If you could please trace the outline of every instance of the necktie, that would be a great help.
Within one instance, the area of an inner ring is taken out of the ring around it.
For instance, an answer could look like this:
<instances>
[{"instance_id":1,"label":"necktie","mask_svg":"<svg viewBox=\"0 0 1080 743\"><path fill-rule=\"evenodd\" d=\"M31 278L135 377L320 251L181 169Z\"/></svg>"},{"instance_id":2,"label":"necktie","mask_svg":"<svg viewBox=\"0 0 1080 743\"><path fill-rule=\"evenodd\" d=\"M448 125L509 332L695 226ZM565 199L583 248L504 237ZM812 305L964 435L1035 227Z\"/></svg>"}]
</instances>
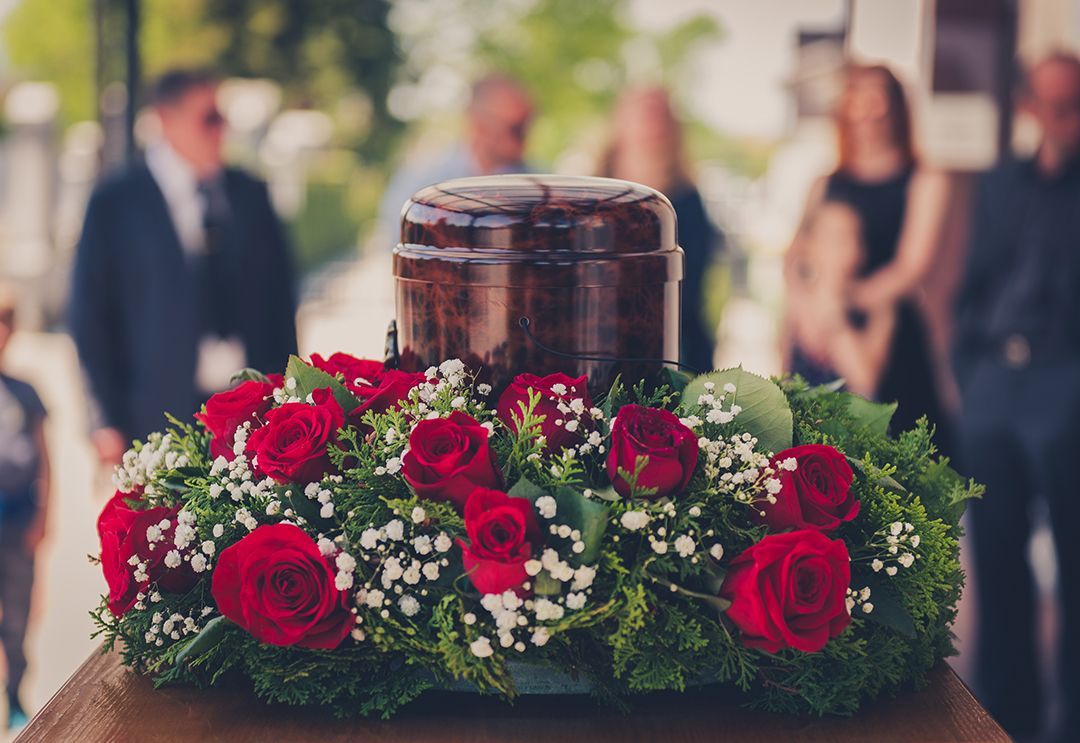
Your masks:
<instances>
[{"instance_id":1,"label":"necktie","mask_svg":"<svg viewBox=\"0 0 1080 743\"><path fill-rule=\"evenodd\" d=\"M201 305L204 332L226 338L234 334L235 326L233 315L232 299L238 278L232 269L232 219L223 181L220 177L198 183L198 190L205 204L203 220L204 240L204 254L199 262Z\"/></svg>"}]
</instances>

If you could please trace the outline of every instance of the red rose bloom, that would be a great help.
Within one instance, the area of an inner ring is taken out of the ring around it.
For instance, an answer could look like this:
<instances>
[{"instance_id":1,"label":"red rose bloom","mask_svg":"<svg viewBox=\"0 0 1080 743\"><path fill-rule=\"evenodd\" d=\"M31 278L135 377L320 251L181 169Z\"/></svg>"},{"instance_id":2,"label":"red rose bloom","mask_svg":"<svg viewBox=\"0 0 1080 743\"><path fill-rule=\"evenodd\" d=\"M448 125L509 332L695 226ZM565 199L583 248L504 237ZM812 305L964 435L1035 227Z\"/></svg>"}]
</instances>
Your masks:
<instances>
[{"instance_id":1,"label":"red rose bloom","mask_svg":"<svg viewBox=\"0 0 1080 743\"><path fill-rule=\"evenodd\" d=\"M498 418L512 431L518 432L525 411L528 407L531 393L540 393L540 398L533 411L535 416L544 416L540 426L542 435L546 438L546 452L558 452L565 448L572 448L581 442L583 435L592 429L592 419L588 411L594 406L587 388L587 377L572 378L562 373L556 373L544 377L528 374L519 374L500 396L497 407ZM570 404L579 399L580 410L576 413Z\"/></svg>"},{"instance_id":2,"label":"red rose bloom","mask_svg":"<svg viewBox=\"0 0 1080 743\"><path fill-rule=\"evenodd\" d=\"M248 420L257 421L272 407L274 386L273 382L261 382L250 379L229 390L218 393L210 397L207 401L202 412L196 414L195 418L200 421L211 435L210 452L213 457L223 456L231 462L234 458L233 445L236 430Z\"/></svg>"},{"instance_id":3,"label":"red rose bloom","mask_svg":"<svg viewBox=\"0 0 1080 743\"><path fill-rule=\"evenodd\" d=\"M853 472L844 455L831 446L821 445L803 445L786 450L774 455L772 466L777 470L782 488L776 495L776 503L763 505L764 516L756 515L757 520L767 524L772 531L809 528L828 533L856 517L860 504L852 492ZM792 471L779 466L787 459L796 460L796 469Z\"/></svg>"},{"instance_id":4,"label":"red rose bloom","mask_svg":"<svg viewBox=\"0 0 1080 743\"><path fill-rule=\"evenodd\" d=\"M327 448L337 442L337 433L344 423L345 418L341 408L328 388L311 393L315 404L299 403L287 403L266 413L266 424L252 432L247 442L246 452L253 458L256 471L281 483L293 483L302 484L317 481L333 470Z\"/></svg>"},{"instance_id":5,"label":"red rose bloom","mask_svg":"<svg viewBox=\"0 0 1080 743\"><path fill-rule=\"evenodd\" d=\"M419 497L437 501L451 501L461 512L465 507L467 498L477 488L500 488L501 484L493 451L489 448L488 429L467 414L455 411L446 419L425 420L418 423L410 435L409 448L403 459L402 475Z\"/></svg>"},{"instance_id":6,"label":"red rose bloom","mask_svg":"<svg viewBox=\"0 0 1080 743\"><path fill-rule=\"evenodd\" d=\"M212 580L212 594L221 613L262 642L274 645L324 649L335 649L349 633L356 621L348 609L348 593L336 589L334 569L312 539L297 526L289 524L261 525L242 539L221 552Z\"/></svg>"},{"instance_id":7,"label":"red rose bloom","mask_svg":"<svg viewBox=\"0 0 1080 743\"><path fill-rule=\"evenodd\" d=\"M334 376L341 375L347 388L355 394L359 395L360 390L367 388L385 371L384 362L360 359L345 353L337 352L326 358L318 354L312 354L310 362L312 366Z\"/></svg>"},{"instance_id":8,"label":"red rose bloom","mask_svg":"<svg viewBox=\"0 0 1080 743\"><path fill-rule=\"evenodd\" d=\"M425 381L425 376L421 373L409 373L394 369L387 369L382 362L359 359L347 354L338 352L325 359L317 354L311 356L311 365L334 376L343 376L345 387L361 401L361 405L350 413L350 417L359 420L369 409L379 414L395 407L408 396L408 391Z\"/></svg>"},{"instance_id":9,"label":"red rose bloom","mask_svg":"<svg viewBox=\"0 0 1080 743\"><path fill-rule=\"evenodd\" d=\"M533 506L528 499L509 496L497 490L478 488L467 499L464 512L465 526L470 543L459 541L462 551L463 566L474 586L483 594L498 593L512 589L519 590L528 577L524 566L541 544L541 533Z\"/></svg>"},{"instance_id":10,"label":"red rose bloom","mask_svg":"<svg viewBox=\"0 0 1080 743\"><path fill-rule=\"evenodd\" d=\"M352 390L362 401L361 405L349 413L351 417L359 419L369 410L380 413L399 407L401 402L407 399L410 390L427 381L423 373L410 373L388 368L380 374L365 388Z\"/></svg>"},{"instance_id":11,"label":"red rose bloom","mask_svg":"<svg viewBox=\"0 0 1080 743\"><path fill-rule=\"evenodd\" d=\"M625 497L631 497L631 486L618 472L619 468L633 474L638 457L648 456L648 463L638 477L637 483L638 489L656 489L653 499L678 495L689 483L697 463L699 447L696 435L670 411L634 405L626 405L620 408L612 426L611 441L607 462L607 473L616 491Z\"/></svg>"},{"instance_id":12,"label":"red rose bloom","mask_svg":"<svg viewBox=\"0 0 1080 743\"><path fill-rule=\"evenodd\" d=\"M845 601L850 582L850 559L843 540L831 540L816 530L803 530L769 535L749 548L731 562L719 595L731 601L727 615L741 631L745 645L774 653L787 646L809 653L820 651L830 639L840 634L851 620Z\"/></svg>"},{"instance_id":13,"label":"red rose bloom","mask_svg":"<svg viewBox=\"0 0 1080 743\"><path fill-rule=\"evenodd\" d=\"M152 582L168 593L184 593L194 585L195 576L186 560L173 569L166 566L164 557L172 550L178 508L158 507L141 511L130 508L128 501L139 502L141 493L122 493L118 491L105 506L97 521L101 549L100 562L109 589L108 607L115 616L123 616L136 602L138 592L147 593ZM149 527L159 526L162 521L169 521L169 527L159 530L158 538L151 542L147 535ZM138 564L132 565L132 558L136 559Z\"/></svg>"}]
</instances>

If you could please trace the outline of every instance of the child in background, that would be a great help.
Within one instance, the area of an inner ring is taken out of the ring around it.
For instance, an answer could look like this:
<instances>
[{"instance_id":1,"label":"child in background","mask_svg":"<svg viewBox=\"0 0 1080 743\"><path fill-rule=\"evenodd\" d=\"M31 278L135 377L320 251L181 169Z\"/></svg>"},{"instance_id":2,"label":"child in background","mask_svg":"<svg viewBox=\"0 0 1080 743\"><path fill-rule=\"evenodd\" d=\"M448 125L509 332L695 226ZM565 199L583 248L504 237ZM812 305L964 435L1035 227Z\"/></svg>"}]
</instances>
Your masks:
<instances>
[{"instance_id":1,"label":"child in background","mask_svg":"<svg viewBox=\"0 0 1080 743\"><path fill-rule=\"evenodd\" d=\"M0 638L7 664L7 729L14 732L29 721L19 696L19 688L27 666L24 645L30 611L34 572L34 556L45 535L49 492L48 461L44 433L45 408L31 385L0 372ZM7 345L15 328L15 295L9 287L0 285L0 356Z\"/></svg>"},{"instance_id":2,"label":"child in background","mask_svg":"<svg viewBox=\"0 0 1080 743\"><path fill-rule=\"evenodd\" d=\"M855 313L848 308L848 296L865 257L861 242L859 216L849 207L841 203L826 202L817 209L806 228L806 246L799 264L794 267L794 275L788 285L788 310L783 334L785 370L802 376L811 384L824 384L842 377L848 390L869 399L875 399L888 361L896 319L896 311L890 307L867 313Z\"/></svg>"}]
</instances>

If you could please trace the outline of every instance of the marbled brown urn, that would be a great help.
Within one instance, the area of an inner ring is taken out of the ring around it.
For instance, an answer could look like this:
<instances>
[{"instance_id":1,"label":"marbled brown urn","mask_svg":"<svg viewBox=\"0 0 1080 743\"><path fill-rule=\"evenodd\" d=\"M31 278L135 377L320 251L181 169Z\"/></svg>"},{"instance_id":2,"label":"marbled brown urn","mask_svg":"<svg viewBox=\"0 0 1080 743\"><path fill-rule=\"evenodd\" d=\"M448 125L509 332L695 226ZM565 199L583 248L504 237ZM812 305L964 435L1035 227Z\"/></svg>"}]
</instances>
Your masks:
<instances>
[{"instance_id":1,"label":"marbled brown urn","mask_svg":"<svg viewBox=\"0 0 1080 743\"><path fill-rule=\"evenodd\" d=\"M676 243L676 214L663 194L639 184L614 179L541 175L507 175L451 180L419 190L402 209L401 241L394 255L399 366L419 371L448 358L461 358L499 389L518 373L588 375L593 392L606 391L618 373L627 381L653 377L665 359L679 359L680 297L684 255Z\"/></svg>"}]
</instances>

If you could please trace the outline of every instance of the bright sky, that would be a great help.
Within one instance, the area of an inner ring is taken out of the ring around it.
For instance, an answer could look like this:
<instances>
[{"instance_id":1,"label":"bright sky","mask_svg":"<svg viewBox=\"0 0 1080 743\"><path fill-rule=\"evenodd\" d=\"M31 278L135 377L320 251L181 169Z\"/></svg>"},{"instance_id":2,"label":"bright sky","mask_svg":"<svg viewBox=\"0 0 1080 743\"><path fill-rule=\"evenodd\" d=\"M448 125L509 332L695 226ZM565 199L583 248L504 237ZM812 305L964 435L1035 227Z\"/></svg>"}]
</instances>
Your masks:
<instances>
[{"instance_id":1,"label":"bright sky","mask_svg":"<svg viewBox=\"0 0 1080 743\"><path fill-rule=\"evenodd\" d=\"M688 87L696 93L686 103L699 118L726 132L774 138L784 133L789 114L788 99L783 83L792 70L798 29L836 29L842 21L845 0L632 0L632 19L643 27L660 28L701 13L710 13L720 21L724 34L722 42L702 51L700 60L692 66L700 78Z\"/></svg>"}]
</instances>

